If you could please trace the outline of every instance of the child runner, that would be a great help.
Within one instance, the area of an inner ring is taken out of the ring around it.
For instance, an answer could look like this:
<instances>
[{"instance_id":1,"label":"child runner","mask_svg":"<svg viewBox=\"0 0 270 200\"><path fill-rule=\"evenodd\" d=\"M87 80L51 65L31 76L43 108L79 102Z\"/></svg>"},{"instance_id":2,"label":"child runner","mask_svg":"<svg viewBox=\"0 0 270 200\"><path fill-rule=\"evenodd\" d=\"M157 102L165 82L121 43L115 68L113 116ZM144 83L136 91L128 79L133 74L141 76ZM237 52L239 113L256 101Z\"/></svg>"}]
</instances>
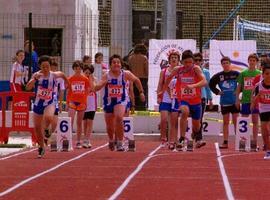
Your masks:
<instances>
[{"instance_id":1,"label":"child runner","mask_svg":"<svg viewBox=\"0 0 270 200\"><path fill-rule=\"evenodd\" d=\"M255 103L255 102L259 101L259 109L261 124L261 131L265 145L266 151L266 155L265 153L264 159L270 159L270 146L269 142L270 122L270 62L269 60L267 61L262 61L262 65L264 65L263 69L263 80L256 85L254 92L254 97L250 106L250 110L254 109Z\"/></svg>"},{"instance_id":2,"label":"child runner","mask_svg":"<svg viewBox=\"0 0 270 200\"><path fill-rule=\"evenodd\" d=\"M54 114L56 106L55 105L55 91L54 89L56 85L56 78L62 78L68 85L68 81L65 75L61 72L51 72L50 69L51 62L50 57L46 56L41 56L38 62L41 70L33 74L32 78L26 86L26 90L30 90L35 87L35 93L36 93L33 112L34 112L33 118L34 122L34 129L37 135L37 139L39 147L38 150L38 157L40 158L44 155L45 151L44 144L44 137L43 133L46 128L53 122L54 118Z\"/></svg>"},{"instance_id":3,"label":"child runner","mask_svg":"<svg viewBox=\"0 0 270 200\"><path fill-rule=\"evenodd\" d=\"M127 102L127 97L128 95L126 87L126 82L129 81L134 82L140 92L140 97L142 101L145 101L144 91L140 81L137 77L130 72L121 69L122 60L119 55L114 55L110 57L109 62L110 66L110 70L105 73L102 77L101 81L95 86L95 90L97 91L105 87L104 95L103 99L105 116L105 120L107 128L107 132L109 137L109 149L113 151L115 148L115 144L114 140L116 139L117 143L116 147L117 151L124 151L123 145L122 140L123 142L123 118L125 113ZM114 133L117 136L114 139Z\"/></svg>"},{"instance_id":4,"label":"child runner","mask_svg":"<svg viewBox=\"0 0 270 200\"><path fill-rule=\"evenodd\" d=\"M258 58L256 54L250 54L248 57L248 61L249 65L248 69L245 70L241 72L238 78L238 84L236 92L236 106L238 110L240 107L240 102L239 95L241 91L242 93L241 106L240 113L241 113L243 117L247 117L251 114L252 115L253 131L253 139L251 142L251 151L258 151L257 143L258 127L258 121L259 117L258 113L259 113L258 109L253 109L253 111L250 110L250 105L251 101L252 91L255 87L253 84L253 81L256 76L257 75L261 73L261 71L257 69L256 68L258 62Z\"/></svg>"},{"instance_id":5,"label":"child runner","mask_svg":"<svg viewBox=\"0 0 270 200\"><path fill-rule=\"evenodd\" d=\"M164 148L167 142L167 134L168 120L171 112L172 104L172 100L170 96L169 89L167 86L163 94L157 97L157 102L159 105L159 110L161 119L160 120L160 126L161 140L161 144ZM164 85L167 79L170 75L175 67L179 66L180 62L180 53L174 50L171 50L168 54L169 67L165 68L161 70L158 84L157 93L158 95L162 90Z\"/></svg>"},{"instance_id":6,"label":"child runner","mask_svg":"<svg viewBox=\"0 0 270 200\"><path fill-rule=\"evenodd\" d=\"M230 112L232 115L232 120L236 131L237 116L238 117L239 110L236 108L235 103L236 98L235 91L237 87L237 77L239 76L239 72L231 69L231 61L229 57L223 57L221 60L221 64L224 70L214 75L210 80L209 86L213 93L217 95L220 95L220 99L221 111L223 118L223 137L224 139L223 144L219 145L219 148L224 149L228 148L229 125L230 119ZM219 89L215 88L218 84Z\"/></svg>"},{"instance_id":7,"label":"child runner","mask_svg":"<svg viewBox=\"0 0 270 200\"><path fill-rule=\"evenodd\" d=\"M69 110L69 115L71 118L72 127L73 125L76 112L77 114L77 119L76 123L77 127L77 139L76 148L78 149L82 148L81 140L82 126L83 118L85 110L87 107L87 97L90 91L93 86L93 81L92 79L88 79L85 75L81 74L81 69L82 71L83 66L82 62L77 60L73 63L72 68L74 70L74 74L70 77L69 78L70 88L69 86L67 98Z\"/></svg>"}]
</instances>

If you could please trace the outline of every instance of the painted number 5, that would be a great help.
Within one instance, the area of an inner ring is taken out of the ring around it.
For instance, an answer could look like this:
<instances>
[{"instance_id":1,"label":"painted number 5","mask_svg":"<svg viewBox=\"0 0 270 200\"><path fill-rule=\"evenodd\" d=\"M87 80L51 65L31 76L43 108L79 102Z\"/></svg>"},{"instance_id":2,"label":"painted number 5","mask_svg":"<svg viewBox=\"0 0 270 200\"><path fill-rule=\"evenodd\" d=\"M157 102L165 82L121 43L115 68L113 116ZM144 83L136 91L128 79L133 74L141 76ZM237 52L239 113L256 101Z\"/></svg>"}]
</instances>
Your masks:
<instances>
[{"instance_id":1,"label":"painted number 5","mask_svg":"<svg viewBox=\"0 0 270 200\"><path fill-rule=\"evenodd\" d=\"M124 125L124 132L129 132L131 130L130 121L129 120L125 120L123 121Z\"/></svg>"},{"instance_id":2,"label":"painted number 5","mask_svg":"<svg viewBox=\"0 0 270 200\"><path fill-rule=\"evenodd\" d=\"M243 133L247 132L247 128L248 130L247 126L247 124L248 126L247 121L242 120L240 121L239 122L239 126L240 126L239 130L242 134Z\"/></svg>"},{"instance_id":3,"label":"painted number 5","mask_svg":"<svg viewBox=\"0 0 270 200\"><path fill-rule=\"evenodd\" d=\"M64 133L68 131L68 122L66 120L62 120L64 121L61 121L60 125L60 129L62 133Z\"/></svg>"}]
</instances>

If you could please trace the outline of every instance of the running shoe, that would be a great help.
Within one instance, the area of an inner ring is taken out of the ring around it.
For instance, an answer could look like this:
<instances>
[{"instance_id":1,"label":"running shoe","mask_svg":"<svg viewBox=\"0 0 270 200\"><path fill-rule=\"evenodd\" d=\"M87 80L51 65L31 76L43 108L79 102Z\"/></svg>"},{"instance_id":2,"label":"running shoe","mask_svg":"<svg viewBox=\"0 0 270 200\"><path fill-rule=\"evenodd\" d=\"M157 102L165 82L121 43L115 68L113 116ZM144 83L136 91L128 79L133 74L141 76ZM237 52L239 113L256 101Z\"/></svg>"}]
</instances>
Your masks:
<instances>
[{"instance_id":1,"label":"running shoe","mask_svg":"<svg viewBox=\"0 0 270 200\"><path fill-rule=\"evenodd\" d=\"M81 149L82 147L81 143L79 141L78 143L77 141L76 146L77 149Z\"/></svg>"},{"instance_id":2,"label":"running shoe","mask_svg":"<svg viewBox=\"0 0 270 200\"><path fill-rule=\"evenodd\" d=\"M128 151L134 152L135 150L135 140L128 140Z\"/></svg>"},{"instance_id":3,"label":"running shoe","mask_svg":"<svg viewBox=\"0 0 270 200\"><path fill-rule=\"evenodd\" d=\"M270 158L270 151L267 151L264 157L265 160L269 160Z\"/></svg>"},{"instance_id":4,"label":"running shoe","mask_svg":"<svg viewBox=\"0 0 270 200\"><path fill-rule=\"evenodd\" d=\"M115 142L113 141L109 141L109 142L108 146L111 151L114 151L115 147Z\"/></svg>"},{"instance_id":5,"label":"running shoe","mask_svg":"<svg viewBox=\"0 0 270 200\"><path fill-rule=\"evenodd\" d=\"M177 145L173 142L170 142L168 146L169 151L170 150L174 150L176 146Z\"/></svg>"},{"instance_id":6,"label":"running shoe","mask_svg":"<svg viewBox=\"0 0 270 200\"><path fill-rule=\"evenodd\" d=\"M42 158L43 157L45 153L45 149L41 147L39 147L38 150L38 158Z\"/></svg>"},{"instance_id":7,"label":"running shoe","mask_svg":"<svg viewBox=\"0 0 270 200\"><path fill-rule=\"evenodd\" d=\"M168 139L161 139L161 147L166 147L168 145L167 140Z\"/></svg>"},{"instance_id":8,"label":"running shoe","mask_svg":"<svg viewBox=\"0 0 270 200\"><path fill-rule=\"evenodd\" d=\"M125 151L124 147L123 146L122 141L118 141L117 143L116 150L119 151Z\"/></svg>"},{"instance_id":9,"label":"running shoe","mask_svg":"<svg viewBox=\"0 0 270 200\"><path fill-rule=\"evenodd\" d=\"M91 148L92 146L89 140L85 140L83 143L82 147L85 148Z\"/></svg>"},{"instance_id":10,"label":"running shoe","mask_svg":"<svg viewBox=\"0 0 270 200\"><path fill-rule=\"evenodd\" d=\"M195 146L196 148L200 148L206 145L206 142L202 140L198 140L197 142L196 140L196 145Z\"/></svg>"},{"instance_id":11,"label":"running shoe","mask_svg":"<svg viewBox=\"0 0 270 200\"><path fill-rule=\"evenodd\" d=\"M220 145L219 144L219 149L228 149L228 144L226 143L227 144L223 143Z\"/></svg>"},{"instance_id":12,"label":"running shoe","mask_svg":"<svg viewBox=\"0 0 270 200\"><path fill-rule=\"evenodd\" d=\"M45 129L44 132L44 142L47 146L48 145L48 141L51 136L51 134L49 130L50 129Z\"/></svg>"}]
</instances>

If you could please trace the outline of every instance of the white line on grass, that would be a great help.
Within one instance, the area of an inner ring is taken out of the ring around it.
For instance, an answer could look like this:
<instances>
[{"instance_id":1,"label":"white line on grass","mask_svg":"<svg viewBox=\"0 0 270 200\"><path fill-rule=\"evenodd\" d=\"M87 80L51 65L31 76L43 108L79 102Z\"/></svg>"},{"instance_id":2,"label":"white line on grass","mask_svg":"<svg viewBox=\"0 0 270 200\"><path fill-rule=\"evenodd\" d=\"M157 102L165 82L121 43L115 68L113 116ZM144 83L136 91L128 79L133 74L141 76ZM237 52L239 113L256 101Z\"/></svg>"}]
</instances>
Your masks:
<instances>
[{"instance_id":1,"label":"white line on grass","mask_svg":"<svg viewBox=\"0 0 270 200\"><path fill-rule=\"evenodd\" d=\"M24 180L15 185L0 193L0 197L1 197L15 190L29 182L38 178L59 168L71 162L79 159L88 154L96 151L102 148L103 148L109 144L105 144L103 145L88 151L73 158L66 161L62 162L59 164L47 170L35 175Z\"/></svg>"},{"instance_id":2,"label":"white line on grass","mask_svg":"<svg viewBox=\"0 0 270 200\"><path fill-rule=\"evenodd\" d=\"M122 192L127 186L131 180L135 177L147 162L152 158L153 154L154 154L162 147L160 146L159 146L150 153L148 155L137 167L126 179L116 191L110 196L109 200L115 200Z\"/></svg>"},{"instance_id":3,"label":"white line on grass","mask_svg":"<svg viewBox=\"0 0 270 200\"><path fill-rule=\"evenodd\" d=\"M2 160L4 160L14 157L24 154L29 153L36 150L38 148L35 148L27 151L25 151L11 155L6 157L0 158L0 162Z\"/></svg>"},{"instance_id":4,"label":"white line on grass","mask_svg":"<svg viewBox=\"0 0 270 200\"><path fill-rule=\"evenodd\" d=\"M235 199L233 195L231 187L228 179L224 165L222 160L221 153L219 149L219 147L218 143L215 143L216 152L220 170L222 176L223 182L225 189L228 200L233 200Z\"/></svg>"}]
</instances>

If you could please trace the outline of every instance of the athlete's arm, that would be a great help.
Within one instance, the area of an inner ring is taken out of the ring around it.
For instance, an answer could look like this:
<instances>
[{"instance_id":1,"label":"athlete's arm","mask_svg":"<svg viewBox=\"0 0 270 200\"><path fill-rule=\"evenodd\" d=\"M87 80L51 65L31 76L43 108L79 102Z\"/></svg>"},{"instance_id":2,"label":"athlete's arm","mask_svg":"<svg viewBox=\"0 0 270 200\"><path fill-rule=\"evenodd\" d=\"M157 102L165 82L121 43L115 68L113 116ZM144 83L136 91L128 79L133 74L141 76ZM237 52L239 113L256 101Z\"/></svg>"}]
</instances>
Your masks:
<instances>
[{"instance_id":1,"label":"athlete's arm","mask_svg":"<svg viewBox=\"0 0 270 200\"><path fill-rule=\"evenodd\" d=\"M187 88L191 88L189 89L196 88L200 88L207 85L207 82L205 77L200 67L198 66L194 66L194 71L200 80L198 83L192 84L191 85L187 85Z\"/></svg>"},{"instance_id":2,"label":"athlete's arm","mask_svg":"<svg viewBox=\"0 0 270 200\"><path fill-rule=\"evenodd\" d=\"M260 95L259 92L259 88L258 83L252 93L251 102L250 109L251 111L255 108L255 104L256 105Z\"/></svg>"},{"instance_id":3,"label":"athlete's arm","mask_svg":"<svg viewBox=\"0 0 270 200\"><path fill-rule=\"evenodd\" d=\"M130 82L129 90L129 94L132 106L134 109L135 103L134 89L133 82Z\"/></svg>"},{"instance_id":4,"label":"athlete's arm","mask_svg":"<svg viewBox=\"0 0 270 200\"><path fill-rule=\"evenodd\" d=\"M35 72L37 73L34 73L31 79L26 85L26 90L32 90L34 87L36 82L43 74L39 72Z\"/></svg>"},{"instance_id":5,"label":"athlete's arm","mask_svg":"<svg viewBox=\"0 0 270 200\"><path fill-rule=\"evenodd\" d=\"M99 80L99 84L98 82L94 87L94 91L98 91L104 87L107 83L108 79L107 81L107 73L103 74L103 75L100 81Z\"/></svg>"},{"instance_id":6,"label":"athlete's arm","mask_svg":"<svg viewBox=\"0 0 270 200\"><path fill-rule=\"evenodd\" d=\"M174 68L170 74L166 79L161 90L158 94L158 96L160 96L168 89L168 85L169 85L174 76L176 76L180 67L181 66L178 66Z\"/></svg>"},{"instance_id":7,"label":"athlete's arm","mask_svg":"<svg viewBox=\"0 0 270 200\"><path fill-rule=\"evenodd\" d=\"M63 72L59 71L55 72L50 72L54 74L55 78L62 78L65 82L65 83L68 88L69 83L68 79Z\"/></svg>"}]
</instances>

